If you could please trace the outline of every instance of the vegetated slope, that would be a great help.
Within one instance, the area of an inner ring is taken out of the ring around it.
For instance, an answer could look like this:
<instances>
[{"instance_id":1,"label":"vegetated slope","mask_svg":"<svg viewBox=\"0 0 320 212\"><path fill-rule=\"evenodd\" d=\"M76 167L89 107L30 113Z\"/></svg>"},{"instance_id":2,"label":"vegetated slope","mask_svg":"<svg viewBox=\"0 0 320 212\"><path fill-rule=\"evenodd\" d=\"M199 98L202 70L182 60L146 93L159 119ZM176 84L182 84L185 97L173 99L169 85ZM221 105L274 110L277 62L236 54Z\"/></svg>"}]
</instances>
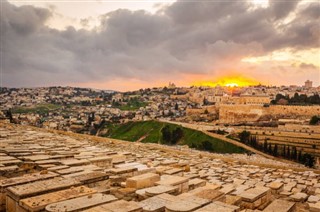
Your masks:
<instances>
[{"instance_id":1,"label":"vegetated slope","mask_svg":"<svg viewBox=\"0 0 320 212\"><path fill-rule=\"evenodd\" d=\"M12 109L12 113L32 113L45 114L49 112L50 111L58 109L62 106L59 105L47 103L43 103L45 104L39 104L29 107L16 107Z\"/></svg>"},{"instance_id":2,"label":"vegetated slope","mask_svg":"<svg viewBox=\"0 0 320 212\"><path fill-rule=\"evenodd\" d=\"M175 130L179 127L182 131L182 135L178 139L177 144L184 145L197 149L220 153L243 153L246 151L242 148L234 145L223 141L219 139L213 138L201 132L194 130L185 128L178 125L153 121L143 121L139 122L130 122L123 124L110 124L106 125L108 132L103 136L118 139L130 141L137 141L140 139L140 142L146 143L150 143L173 144L168 139L164 138L163 133L163 128L169 129L168 131L174 134ZM140 138L144 137L143 139Z\"/></svg>"}]
</instances>

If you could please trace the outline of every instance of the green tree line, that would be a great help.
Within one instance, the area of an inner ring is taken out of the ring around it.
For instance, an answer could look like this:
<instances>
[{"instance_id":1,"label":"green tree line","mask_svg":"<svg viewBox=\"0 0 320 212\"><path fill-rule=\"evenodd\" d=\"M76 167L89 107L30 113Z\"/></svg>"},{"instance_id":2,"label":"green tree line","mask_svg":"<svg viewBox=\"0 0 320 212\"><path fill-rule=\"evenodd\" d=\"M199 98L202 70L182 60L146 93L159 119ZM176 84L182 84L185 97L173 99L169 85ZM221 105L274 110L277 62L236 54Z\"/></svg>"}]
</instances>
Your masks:
<instances>
[{"instance_id":1,"label":"green tree line","mask_svg":"<svg viewBox=\"0 0 320 212\"><path fill-rule=\"evenodd\" d=\"M306 94L301 94L295 93L293 97L290 98L288 95L277 94L275 99L271 101L271 104L280 104L297 105L311 105L320 104L320 98L319 94L315 94L311 96L307 96Z\"/></svg>"},{"instance_id":2,"label":"green tree line","mask_svg":"<svg viewBox=\"0 0 320 212\"><path fill-rule=\"evenodd\" d=\"M277 157L281 157L285 159L294 161L303 164L308 167L314 167L315 163L315 157L312 155L308 153L303 153L300 149L299 152L295 146L293 146L276 144L272 144L265 139L263 143L258 141L256 136L251 134L249 131L244 130L238 134L240 141L241 142L258 150L274 156Z\"/></svg>"}]
</instances>

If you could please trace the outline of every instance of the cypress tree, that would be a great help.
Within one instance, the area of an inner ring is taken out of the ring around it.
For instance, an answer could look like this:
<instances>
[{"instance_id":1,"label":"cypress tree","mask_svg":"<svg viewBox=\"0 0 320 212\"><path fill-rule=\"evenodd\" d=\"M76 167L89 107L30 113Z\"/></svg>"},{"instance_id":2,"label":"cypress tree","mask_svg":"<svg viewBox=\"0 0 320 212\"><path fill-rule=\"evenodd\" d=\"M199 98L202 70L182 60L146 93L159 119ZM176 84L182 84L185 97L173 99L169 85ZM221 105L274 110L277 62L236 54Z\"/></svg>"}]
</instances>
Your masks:
<instances>
[{"instance_id":1,"label":"cypress tree","mask_svg":"<svg viewBox=\"0 0 320 212\"><path fill-rule=\"evenodd\" d=\"M286 157L286 147L287 146L283 145L282 151L282 155L285 159Z\"/></svg>"},{"instance_id":2,"label":"cypress tree","mask_svg":"<svg viewBox=\"0 0 320 212\"><path fill-rule=\"evenodd\" d=\"M287 146L287 158L290 159L291 159L291 155L290 146Z\"/></svg>"},{"instance_id":3,"label":"cypress tree","mask_svg":"<svg viewBox=\"0 0 320 212\"><path fill-rule=\"evenodd\" d=\"M264 140L263 151L266 152L268 151L268 143L266 139Z\"/></svg>"},{"instance_id":4,"label":"cypress tree","mask_svg":"<svg viewBox=\"0 0 320 212\"><path fill-rule=\"evenodd\" d=\"M309 153L305 153L302 157L303 158L302 161L304 165L310 167L310 168L314 167L315 160L314 156L310 155Z\"/></svg>"},{"instance_id":5,"label":"cypress tree","mask_svg":"<svg viewBox=\"0 0 320 212\"><path fill-rule=\"evenodd\" d=\"M302 161L302 151L300 150L298 154L298 162L301 163Z\"/></svg>"},{"instance_id":6,"label":"cypress tree","mask_svg":"<svg viewBox=\"0 0 320 212\"><path fill-rule=\"evenodd\" d=\"M278 156L278 145L276 144L274 145L273 154L275 157Z\"/></svg>"},{"instance_id":7,"label":"cypress tree","mask_svg":"<svg viewBox=\"0 0 320 212\"><path fill-rule=\"evenodd\" d=\"M297 151L296 147L293 147L292 159L295 160L297 160Z\"/></svg>"},{"instance_id":8,"label":"cypress tree","mask_svg":"<svg viewBox=\"0 0 320 212\"><path fill-rule=\"evenodd\" d=\"M255 135L253 138L253 145L256 149L257 145L257 139Z\"/></svg>"},{"instance_id":9,"label":"cypress tree","mask_svg":"<svg viewBox=\"0 0 320 212\"><path fill-rule=\"evenodd\" d=\"M272 154L272 147L270 142L268 145L268 153L271 154Z\"/></svg>"}]
</instances>

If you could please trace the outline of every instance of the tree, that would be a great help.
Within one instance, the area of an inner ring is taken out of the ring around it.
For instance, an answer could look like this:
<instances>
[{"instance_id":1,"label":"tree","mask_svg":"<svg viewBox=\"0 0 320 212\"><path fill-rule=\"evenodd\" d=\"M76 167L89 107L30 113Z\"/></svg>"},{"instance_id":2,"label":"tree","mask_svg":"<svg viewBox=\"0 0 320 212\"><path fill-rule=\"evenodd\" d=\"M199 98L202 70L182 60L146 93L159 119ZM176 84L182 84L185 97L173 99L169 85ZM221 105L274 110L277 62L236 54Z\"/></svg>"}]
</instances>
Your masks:
<instances>
[{"instance_id":1,"label":"tree","mask_svg":"<svg viewBox=\"0 0 320 212\"><path fill-rule=\"evenodd\" d=\"M178 104L176 102L175 106L175 110L178 110L179 108Z\"/></svg>"},{"instance_id":2,"label":"tree","mask_svg":"<svg viewBox=\"0 0 320 212\"><path fill-rule=\"evenodd\" d=\"M10 109L6 111L6 116L10 121L10 123L13 123L14 122L11 109Z\"/></svg>"},{"instance_id":3,"label":"tree","mask_svg":"<svg viewBox=\"0 0 320 212\"><path fill-rule=\"evenodd\" d=\"M275 143L273 151L273 154L276 158L278 155L278 145L276 144Z\"/></svg>"},{"instance_id":4,"label":"tree","mask_svg":"<svg viewBox=\"0 0 320 212\"><path fill-rule=\"evenodd\" d=\"M170 137L172 137L171 144L177 144L179 140L183 137L183 130L179 127L177 128L172 132L172 136Z\"/></svg>"},{"instance_id":5,"label":"tree","mask_svg":"<svg viewBox=\"0 0 320 212\"><path fill-rule=\"evenodd\" d=\"M247 144L249 140L251 133L248 131L245 130L243 131L238 134L240 141L240 142L245 143Z\"/></svg>"},{"instance_id":6,"label":"tree","mask_svg":"<svg viewBox=\"0 0 320 212\"><path fill-rule=\"evenodd\" d=\"M255 137L254 135L252 142L252 146L255 148L257 148L258 144L256 135Z\"/></svg>"},{"instance_id":7,"label":"tree","mask_svg":"<svg viewBox=\"0 0 320 212\"><path fill-rule=\"evenodd\" d=\"M271 154L272 154L272 146L270 142L268 145L268 153Z\"/></svg>"},{"instance_id":8,"label":"tree","mask_svg":"<svg viewBox=\"0 0 320 212\"><path fill-rule=\"evenodd\" d=\"M305 153L302 157L302 163L306 166L311 168L314 167L315 160L314 156L310 155L309 153Z\"/></svg>"},{"instance_id":9,"label":"tree","mask_svg":"<svg viewBox=\"0 0 320 212\"><path fill-rule=\"evenodd\" d=\"M202 149L208 151L212 151L213 149L212 143L209 141L205 140L202 144Z\"/></svg>"},{"instance_id":10,"label":"tree","mask_svg":"<svg viewBox=\"0 0 320 212\"><path fill-rule=\"evenodd\" d=\"M287 97L281 94L277 94L275 100L276 104L280 99L287 99Z\"/></svg>"},{"instance_id":11,"label":"tree","mask_svg":"<svg viewBox=\"0 0 320 212\"><path fill-rule=\"evenodd\" d=\"M161 133L162 131L162 137L163 141L167 144L171 144L173 145L178 143L179 141L183 136L183 130L179 127L171 131L169 126L167 124L166 126L162 128Z\"/></svg>"},{"instance_id":12,"label":"tree","mask_svg":"<svg viewBox=\"0 0 320 212\"><path fill-rule=\"evenodd\" d=\"M283 145L282 150L282 157L284 157L285 159L286 155L286 145Z\"/></svg>"},{"instance_id":13,"label":"tree","mask_svg":"<svg viewBox=\"0 0 320 212\"><path fill-rule=\"evenodd\" d=\"M293 94L295 95L290 99L290 102L295 103L299 103L300 97L298 93Z\"/></svg>"},{"instance_id":14,"label":"tree","mask_svg":"<svg viewBox=\"0 0 320 212\"><path fill-rule=\"evenodd\" d=\"M309 124L312 125L317 125L320 121L320 117L316 116L313 116L310 120Z\"/></svg>"},{"instance_id":15,"label":"tree","mask_svg":"<svg viewBox=\"0 0 320 212\"><path fill-rule=\"evenodd\" d=\"M297 160L297 151L296 147L293 147L292 158L293 160Z\"/></svg>"},{"instance_id":16,"label":"tree","mask_svg":"<svg viewBox=\"0 0 320 212\"><path fill-rule=\"evenodd\" d=\"M249 141L249 145L255 148L257 147L257 141L256 136L252 136L251 134Z\"/></svg>"},{"instance_id":17,"label":"tree","mask_svg":"<svg viewBox=\"0 0 320 212\"><path fill-rule=\"evenodd\" d=\"M205 97L203 100L203 105L207 105L209 103L207 99Z\"/></svg>"},{"instance_id":18,"label":"tree","mask_svg":"<svg viewBox=\"0 0 320 212\"><path fill-rule=\"evenodd\" d=\"M282 105L287 105L288 104L288 100L287 100L283 98L281 98L277 103L277 104Z\"/></svg>"},{"instance_id":19,"label":"tree","mask_svg":"<svg viewBox=\"0 0 320 212\"><path fill-rule=\"evenodd\" d=\"M268 151L268 144L267 139L264 140L263 151L266 152Z\"/></svg>"},{"instance_id":20,"label":"tree","mask_svg":"<svg viewBox=\"0 0 320 212\"><path fill-rule=\"evenodd\" d=\"M89 127L94 120L95 118L95 113L93 112L92 112L88 114L88 122L87 120Z\"/></svg>"},{"instance_id":21,"label":"tree","mask_svg":"<svg viewBox=\"0 0 320 212\"><path fill-rule=\"evenodd\" d=\"M301 164L302 160L302 151L300 150L298 154L298 162L300 162Z\"/></svg>"},{"instance_id":22,"label":"tree","mask_svg":"<svg viewBox=\"0 0 320 212\"><path fill-rule=\"evenodd\" d=\"M171 133L168 125L166 125L166 126L162 128L161 133L162 131L162 137L166 144L167 143L171 143L171 139L172 139Z\"/></svg>"},{"instance_id":23,"label":"tree","mask_svg":"<svg viewBox=\"0 0 320 212\"><path fill-rule=\"evenodd\" d=\"M290 159L291 157L291 155L290 146L287 146L287 158Z\"/></svg>"}]
</instances>

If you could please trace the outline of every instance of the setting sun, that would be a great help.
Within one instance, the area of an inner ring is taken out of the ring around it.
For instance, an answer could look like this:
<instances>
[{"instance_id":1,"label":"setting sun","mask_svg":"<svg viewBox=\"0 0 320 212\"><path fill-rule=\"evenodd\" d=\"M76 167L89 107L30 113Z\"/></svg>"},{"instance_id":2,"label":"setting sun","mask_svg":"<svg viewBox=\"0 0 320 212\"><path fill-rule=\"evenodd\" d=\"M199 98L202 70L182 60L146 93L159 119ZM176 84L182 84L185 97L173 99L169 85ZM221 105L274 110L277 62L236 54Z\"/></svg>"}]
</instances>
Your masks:
<instances>
[{"instance_id":1,"label":"setting sun","mask_svg":"<svg viewBox=\"0 0 320 212\"><path fill-rule=\"evenodd\" d=\"M248 86L255 85L259 84L259 82L253 79L241 76L223 76L211 81L199 81L192 84L195 86L205 86L214 87L220 85L220 86L233 87L243 87Z\"/></svg>"},{"instance_id":2,"label":"setting sun","mask_svg":"<svg viewBox=\"0 0 320 212\"><path fill-rule=\"evenodd\" d=\"M236 87L240 86L236 83L229 83L224 86L231 87Z\"/></svg>"}]
</instances>

